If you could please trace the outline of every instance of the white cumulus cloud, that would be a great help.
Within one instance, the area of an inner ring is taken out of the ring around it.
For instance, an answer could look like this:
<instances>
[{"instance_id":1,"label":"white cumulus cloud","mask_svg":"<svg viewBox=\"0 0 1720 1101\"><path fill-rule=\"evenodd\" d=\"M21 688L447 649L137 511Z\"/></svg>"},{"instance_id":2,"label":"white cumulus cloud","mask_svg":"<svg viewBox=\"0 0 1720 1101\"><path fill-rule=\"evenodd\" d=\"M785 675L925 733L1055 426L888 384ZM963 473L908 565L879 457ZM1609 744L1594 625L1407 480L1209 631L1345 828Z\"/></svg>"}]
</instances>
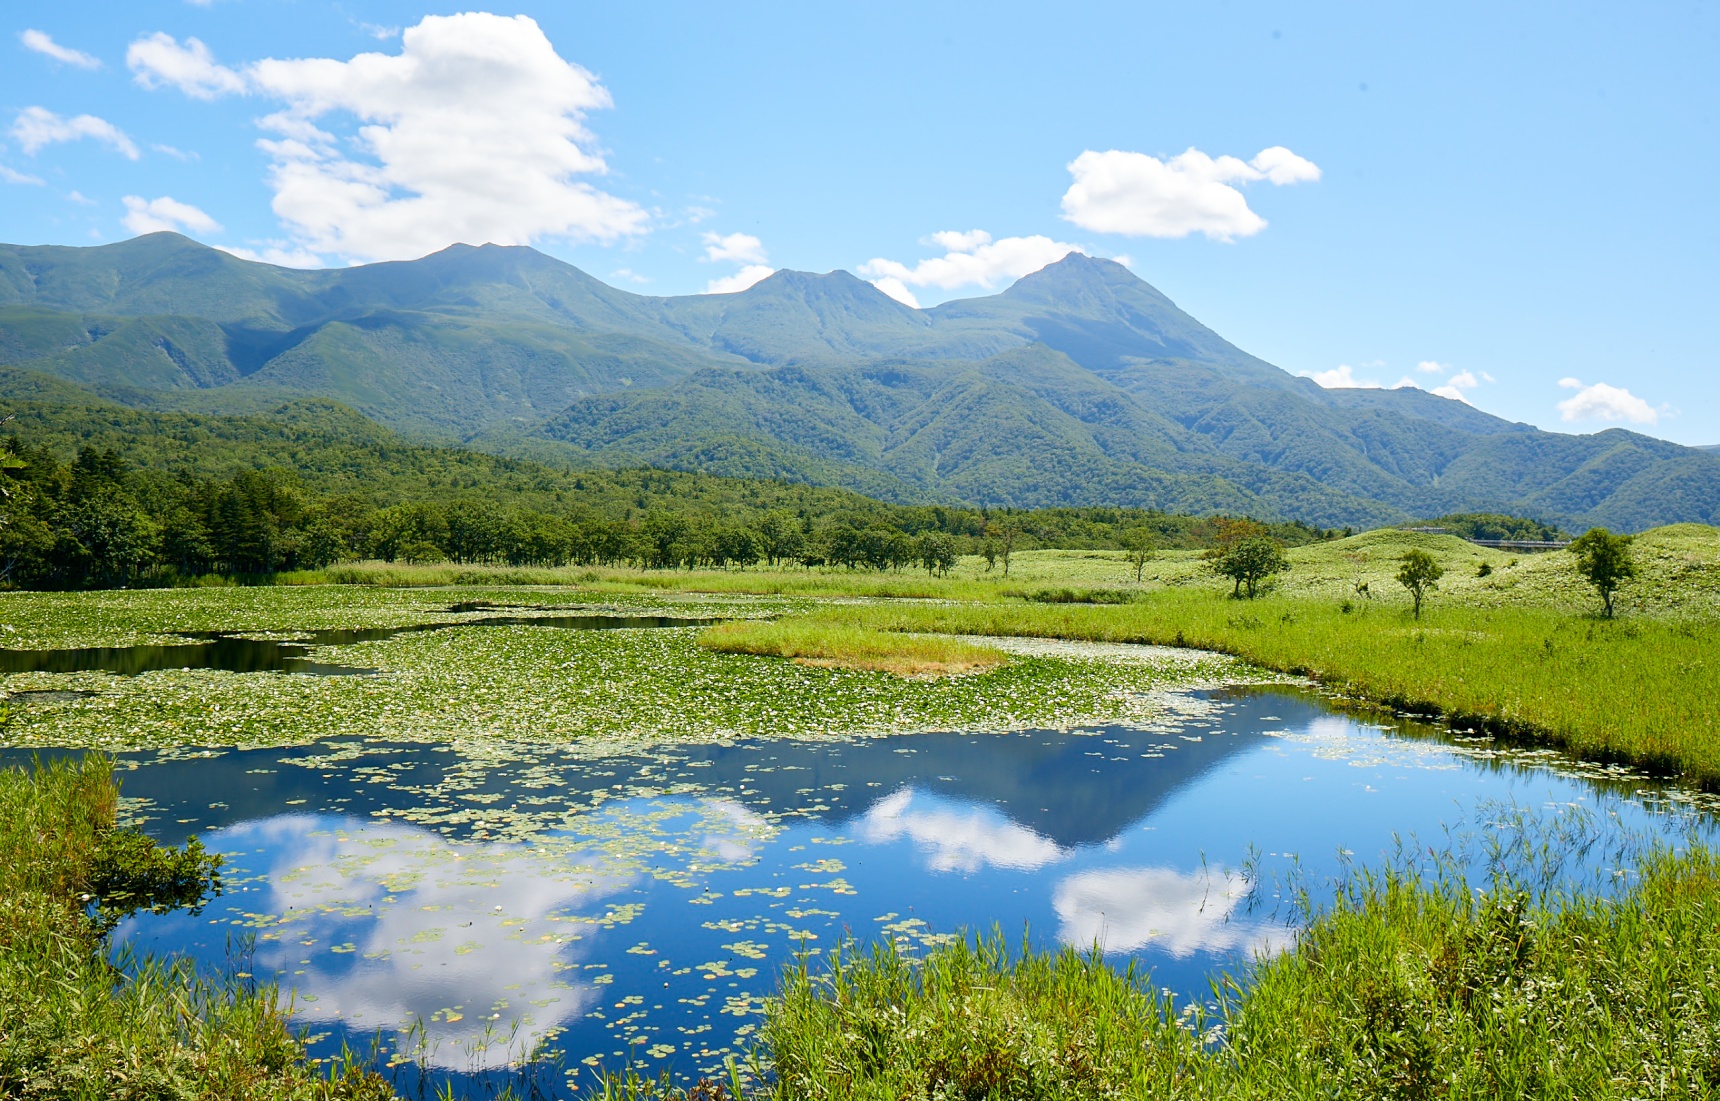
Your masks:
<instances>
[{"instance_id":1,"label":"white cumulus cloud","mask_svg":"<svg viewBox=\"0 0 1720 1101\"><path fill-rule=\"evenodd\" d=\"M226 95L244 93L247 81L237 71L217 63L208 47L197 38L188 37L182 45L167 33L157 32L136 40L128 47L126 59L137 84L148 89L172 86L188 96L208 101Z\"/></svg>"},{"instance_id":2,"label":"white cumulus cloud","mask_svg":"<svg viewBox=\"0 0 1720 1101\"><path fill-rule=\"evenodd\" d=\"M122 199L127 212L122 219L123 224L136 235L163 231L209 233L219 232L222 227L209 215L195 206L164 196L149 200L129 194Z\"/></svg>"},{"instance_id":3,"label":"white cumulus cloud","mask_svg":"<svg viewBox=\"0 0 1720 1101\"><path fill-rule=\"evenodd\" d=\"M105 120L89 114L66 118L39 106L23 108L15 118L10 134L27 153L33 154L47 145L90 138L108 145L129 159L136 160L141 156L138 147L124 132Z\"/></svg>"},{"instance_id":4,"label":"white cumulus cloud","mask_svg":"<svg viewBox=\"0 0 1720 1101\"><path fill-rule=\"evenodd\" d=\"M1374 380L1361 380L1356 377L1352 366L1348 364L1341 364L1331 370L1316 372L1303 372L1301 376L1309 378L1324 388L1380 388L1381 384Z\"/></svg>"},{"instance_id":5,"label":"white cumulus cloud","mask_svg":"<svg viewBox=\"0 0 1720 1101\"><path fill-rule=\"evenodd\" d=\"M705 260L713 262L728 262L762 264L767 262L767 255L759 238L745 233L735 233L724 236L713 232L707 232L701 235L705 245Z\"/></svg>"},{"instance_id":6,"label":"white cumulus cloud","mask_svg":"<svg viewBox=\"0 0 1720 1101\"><path fill-rule=\"evenodd\" d=\"M1473 390L1484 383L1492 383L1496 380L1489 374L1485 372L1476 373L1469 370L1455 371L1444 384L1429 391L1438 396L1468 403L1467 391ZM1451 370L1448 366L1440 370Z\"/></svg>"},{"instance_id":7,"label":"white cumulus cloud","mask_svg":"<svg viewBox=\"0 0 1720 1101\"><path fill-rule=\"evenodd\" d=\"M275 192L273 208L301 248L355 260L410 259L458 241L524 245L545 237L608 243L646 231L649 215L638 205L595 188L577 177L604 174L608 168L583 120L587 113L613 105L610 94L589 71L560 57L537 23L528 17L467 13L445 17L429 16L403 32L399 54L363 53L347 61L324 58L258 61L245 70L251 90L284 103L286 108L258 121L276 137L259 143L273 160L269 178ZM330 116L355 118L359 125L349 145L325 131Z\"/></svg>"},{"instance_id":8,"label":"white cumulus cloud","mask_svg":"<svg viewBox=\"0 0 1720 1101\"><path fill-rule=\"evenodd\" d=\"M1252 235L1265 228L1268 223L1251 209L1237 184L1264 181L1278 186L1320 179L1319 167L1279 145L1264 150L1248 162L1232 156L1212 157L1192 147L1179 155L1164 159L1130 151L1085 151L1067 166L1074 180L1062 200L1063 216L1080 227L1097 232L1163 238L1181 238L1197 232L1222 241Z\"/></svg>"},{"instance_id":9,"label":"white cumulus cloud","mask_svg":"<svg viewBox=\"0 0 1720 1101\"><path fill-rule=\"evenodd\" d=\"M709 281L703 292L709 294L719 294L736 293L747 289L774 273L775 269L766 264L751 264L728 276L716 278Z\"/></svg>"},{"instance_id":10,"label":"white cumulus cloud","mask_svg":"<svg viewBox=\"0 0 1720 1101\"><path fill-rule=\"evenodd\" d=\"M241 259L290 268L313 269L328 267L325 257L294 246L289 242L281 240L261 242L263 247L259 249L222 245L214 246Z\"/></svg>"},{"instance_id":11,"label":"white cumulus cloud","mask_svg":"<svg viewBox=\"0 0 1720 1101\"><path fill-rule=\"evenodd\" d=\"M1064 258L1071 252L1085 252L1080 246L1056 241L1041 235L995 239L988 233L978 229L969 231L944 231L932 234L922 242L945 249L945 255L921 260L912 267L894 260L875 258L859 266L858 273L871 279L880 290L905 304L918 309L918 301L909 286L935 287L946 291L974 285L990 290L1000 282L1012 281Z\"/></svg>"},{"instance_id":12,"label":"white cumulus cloud","mask_svg":"<svg viewBox=\"0 0 1720 1101\"><path fill-rule=\"evenodd\" d=\"M774 273L776 269L770 266L765 248L759 238L745 233L719 234L712 232L706 232L701 235L706 247L702 262L727 262L741 264L740 269L730 275L714 278L707 283L703 293L709 294L736 293L745 290Z\"/></svg>"},{"instance_id":13,"label":"white cumulus cloud","mask_svg":"<svg viewBox=\"0 0 1720 1101\"><path fill-rule=\"evenodd\" d=\"M26 48L60 62L84 69L94 70L102 67L102 61L91 54L59 44L47 33L33 29L27 29L20 34L20 40Z\"/></svg>"},{"instance_id":14,"label":"white cumulus cloud","mask_svg":"<svg viewBox=\"0 0 1720 1101\"><path fill-rule=\"evenodd\" d=\"M1083 950L1097 944L1106 952L1137 951L1149 945L1181 959L1198 951L1245 949L1255 952L1270 952L1287 937L1271 926L1235 920L1234 911L1247 890L1246 880L1232 873L1181 873L1169 868L1146 867L1097 870L1073 874L1058 883L1052 903L1060 919L1059 940Z\"/></svg>"},{"instance_id":15,"label":"white cumulus cloud","mask_svg":"<svg viewBox=\"0 0 1720 1101\"><path fill-rule=\"evenodd\" d=\"M1569 398L1556 404L1566 422L1588 421L1623 422L1642 424L1655 424L1659 418L1659 412L1645 400L1633 394L1627 389L1600 383L1585 386L1579 379L1566 378L1559 380L1559 387L1578 391Z\"/></svg>"},{"instance_id":16,"label":"white cumulus cloud","mask_svg":"<svg viewBox=\"0 0 1720 1101\"><path fill-rule=\"evenodd\" d=\"M1416 370L1421 373L1430 374L1439 374L1449 372L1452 368L1432 360L1425 360L1419 362L1416 366Z\"/></svg>"}]
</instances>

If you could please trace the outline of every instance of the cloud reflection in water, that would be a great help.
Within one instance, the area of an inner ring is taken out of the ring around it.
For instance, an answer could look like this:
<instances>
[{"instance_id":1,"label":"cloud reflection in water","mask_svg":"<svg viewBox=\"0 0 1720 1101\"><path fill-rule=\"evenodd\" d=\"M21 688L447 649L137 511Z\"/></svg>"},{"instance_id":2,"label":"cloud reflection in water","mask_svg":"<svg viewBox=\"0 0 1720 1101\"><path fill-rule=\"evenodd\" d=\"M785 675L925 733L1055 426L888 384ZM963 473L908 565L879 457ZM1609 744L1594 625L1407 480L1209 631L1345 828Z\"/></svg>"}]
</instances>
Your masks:
<instances>
[{"instance_id":1,"label":"cloud reflection in water","mask_svg":"<svg viewBox=\"0 0 1720 1101\"><path fill-rule=\"evenodd\" d=\"M926 856L931 871L975 873L985 867L1033 871L1062 858L1064 853L1055 843L990 807L950 803L906 787L876 802L856 825L855 834L862 840L878 845L909 838Z\"/></svg>"},{"instance_id":2,"label":"cloud reflection in water","mask_svg":"<svg viewBox=\"0 0 1720 1101\"><path fill-rule=\"evenodd\" d=\"M1233 873L1183 873L1163 866L1085 871L1064 878L1056 887L1052 903L1060 921L1059 940L1082 949L1097 944L1107 953L1135 952L1149 945L1180 960L1195 953L1237 950L1271 951L1282 931L1268 924L1233 920L1236 907L1248 893L1248 881Z\"/></svg>"}]
</instances>

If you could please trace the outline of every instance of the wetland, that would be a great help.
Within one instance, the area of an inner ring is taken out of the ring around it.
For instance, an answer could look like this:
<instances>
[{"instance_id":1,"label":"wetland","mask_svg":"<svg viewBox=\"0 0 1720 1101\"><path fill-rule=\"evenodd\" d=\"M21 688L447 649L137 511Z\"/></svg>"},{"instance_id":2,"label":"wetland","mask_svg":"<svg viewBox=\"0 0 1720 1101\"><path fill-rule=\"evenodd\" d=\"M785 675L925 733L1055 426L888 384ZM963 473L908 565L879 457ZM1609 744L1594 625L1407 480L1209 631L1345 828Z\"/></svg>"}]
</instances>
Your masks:
<instances>
[{"instance_id":1,"label":"wetland","mask_svg":"<svg viewBox=\"0 0 1720 1101\"><path fill-rule=\"evenodd\" d=\"M1362 869L1424 860L1482 883L1506 870L1560 892L1616 893L1655 846L1687 847L1710 836L1710 797L1623 767L1581 763L1551 750L1515 748L1448 724L1361 706L1227 655L1134 643L985 636L1002 663L937 678L700 646L701 631L719 621L934 614L938 605L586 589L362 590L323 588L0 596L19 646L8 655L5 764L98 750L112 755L121 787L120 819L167 845L195 836L224 859L222 892L199 911L131 916L111 936L114 959L173 958L274 990L315 1058L355 1051L403 1094L580 1096L623 1067L689 1082L756 1058L786 967L816 967L844 945L883 945L917 960L994 931L1025 954L1088 949L1119 974L1133 967L1176 1007L1214 1010L1215 985L1293 947L1318 905Z\"/></svg>"}]
</instances>

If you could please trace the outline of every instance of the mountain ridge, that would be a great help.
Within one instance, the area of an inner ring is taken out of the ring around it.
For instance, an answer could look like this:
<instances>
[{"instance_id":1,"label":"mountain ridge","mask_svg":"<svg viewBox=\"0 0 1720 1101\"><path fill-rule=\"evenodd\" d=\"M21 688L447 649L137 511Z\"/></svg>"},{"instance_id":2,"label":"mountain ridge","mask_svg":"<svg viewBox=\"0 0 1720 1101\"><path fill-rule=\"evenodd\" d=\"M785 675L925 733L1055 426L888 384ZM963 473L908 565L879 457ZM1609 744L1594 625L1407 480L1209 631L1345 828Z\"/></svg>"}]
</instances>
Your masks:
<instances>
[{"instance_id":1,"label":"mountain ridge","mask_svg":"<svg viewBox=\"0 0 1720 1101\"><path fill-rule=\"evenodd\" d=\"M309 272L256 264L165 232L96 247L0 245L0 365L51 375L134 407L244 413L283 399L335 399L411 437L512 452L557 447L597 466L641 463L840 484L889 497L1024 505L1111 504L1252 512L1339 526L1479 509L1528 510L1554 520L1632 528L1680 520L1720 520L1720 455L1617 430L1580 437L1540 431L1419 390L1324 390L1234 346L1120 264L1074 252L994 294L914 310L849 273L778 272L737 294L656 297L632 294L525 246L455 245L417 260Z\"/></svg>"}]
</instances>

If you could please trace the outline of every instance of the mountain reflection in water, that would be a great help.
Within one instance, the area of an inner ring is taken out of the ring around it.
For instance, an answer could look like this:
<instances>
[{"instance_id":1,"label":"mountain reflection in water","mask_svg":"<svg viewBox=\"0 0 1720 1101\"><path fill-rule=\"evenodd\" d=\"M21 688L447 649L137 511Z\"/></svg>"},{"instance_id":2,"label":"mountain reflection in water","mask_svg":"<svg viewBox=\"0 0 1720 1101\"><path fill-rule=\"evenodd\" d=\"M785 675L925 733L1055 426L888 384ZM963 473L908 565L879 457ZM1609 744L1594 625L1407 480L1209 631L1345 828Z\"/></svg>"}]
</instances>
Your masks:
<instances>
[{"instance_id":1,"label":"mountain reflection in water","mask_svg":"<svg viewBox=\"0 0 1720 1101\"><path fill-rule=\"evenodd\" d=\"M706 1069L750 1043L779 968L798 951L826 952L843 938L892 938L916 952L964 929L1102 949L1119 962L1138 958L1162 987L1202 996L1209 975L1287 942L1290 931L1266 910L1250 908L1241 866L1257 850L1267 874L1294 862L1314 879L1338 873L1343 850L1364 864L1392 851L1397 835L1429 835L1495 801L1531 808L1588 806L1629 825L1676 832L1645 785L1597 783L1434 737L1404 738L1332 713L1305 694L1252 691L1205 696L1158 728L675 746L595 759L565 748L477 741L461 746L342 741L306 748L124 757L124 794L156 836L175 843L193 831L228 856L229 891L199 915L134 918L119 934L146 951L180 951L222 965L231 934L255 934L253 972L295 990L295 1012L333 1043L396 1040L421 1023L425 1063L459 1083L543 1045L564 1052L570 1070L586 1060Z\"/></svg>"}]
</instances>

